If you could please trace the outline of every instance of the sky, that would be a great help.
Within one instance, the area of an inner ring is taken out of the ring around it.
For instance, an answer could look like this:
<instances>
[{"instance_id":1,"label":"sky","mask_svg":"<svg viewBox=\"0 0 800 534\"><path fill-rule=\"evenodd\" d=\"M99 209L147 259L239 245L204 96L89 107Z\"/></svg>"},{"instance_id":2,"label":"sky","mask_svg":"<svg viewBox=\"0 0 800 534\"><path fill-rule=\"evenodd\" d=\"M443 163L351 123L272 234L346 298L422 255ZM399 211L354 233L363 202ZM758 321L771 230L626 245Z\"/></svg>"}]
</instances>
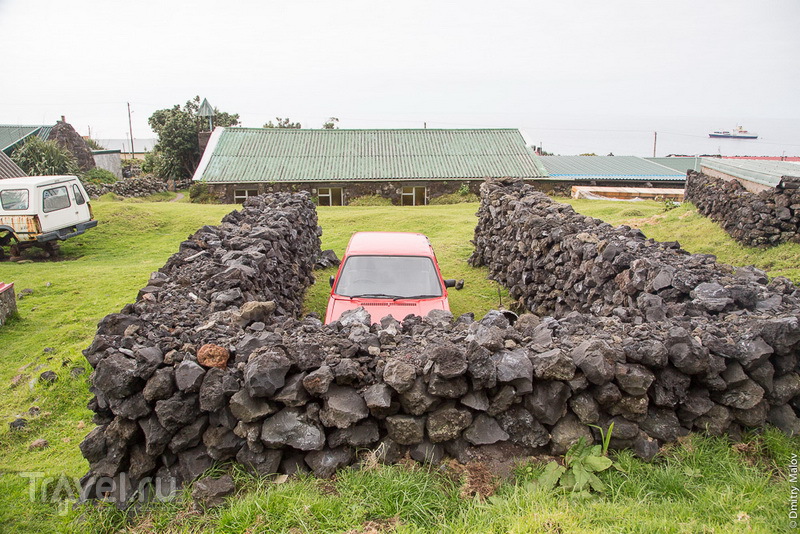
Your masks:
<instances>
[{"instance_id":1,"label":"sky","mask_svg":"<svg viewBox=\"0 0 800 534\"><path fill-rule=\"evenodd\" d=\"M742 124L765 135L763 150L800 152L800 30L800 3L796 0L633 0L487 1L387 0L213 0L0 0L0 43L4 52L0 77L0 124L52 124L63 115L82 134L98 139L128 138L128 102L134 138L154 137L146 121L153 112L199 96L224 112L239 113L244 126L258 127L279 116L316 128L333 115L341 128L419 128L520 127L528 142L578 151L596 143L599 150L634 132L638 143L622 150L650 152L655 129L664 143L681 136L700 143L708 131Z\"/></svg>"}]
</instances>

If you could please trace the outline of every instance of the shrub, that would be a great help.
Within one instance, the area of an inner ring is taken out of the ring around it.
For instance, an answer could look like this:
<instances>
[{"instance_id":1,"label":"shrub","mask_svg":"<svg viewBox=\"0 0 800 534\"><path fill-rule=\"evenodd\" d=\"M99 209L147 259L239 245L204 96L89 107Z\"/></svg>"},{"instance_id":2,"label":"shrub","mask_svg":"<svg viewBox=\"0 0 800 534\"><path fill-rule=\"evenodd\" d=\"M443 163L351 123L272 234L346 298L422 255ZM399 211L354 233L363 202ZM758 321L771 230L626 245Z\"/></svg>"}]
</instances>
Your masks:
<instances>
[{"instance_id":1,"label":"shrub","mask_svg":"<svg viewBox=\"0 0 800 534\"><path fill-rule=\"evenodd\" d=\"M118 181L117 177L111 172L103 168L96 167L85 173L81 179L84 183L88 183L96 185L108 184L112 184Z\"/></svg>"},{"instance_id":2,"label":"shrub","mask_svg":"<svg viewBox=\"0 0 800 534\"><path fill-rule=\"evenodd\" d=\"M209 190L207 184L204 182L195 182L189 189L189 197L192 203L209 204L217 203L218 201L217 197Z\"/></svg>"},{"instance_id":3,"label":"shrub","mask_svg":"<svg viewBox=\"0 0 800 534\"><path fill-rule=\"evenodd\" d=\"M642 217L645 215L640 210L636 209L627 209L621 212L621 216L626 217Z\"/></svg>"},{"instance_id":4,"label":"shrub","mask_svg":"<svg viewBox=\"0 0 800 534\"><path fill-rule=\"evenodd\" d=\"M11 158L18 166L30 176L75 175L80 173L76 159L68 150L62 147L55 141L45 141L37 137L32 137L12 153Z\"/></svg>"},{"instance_id":5,"label":"shrub","mask_svg":"<svg viewBox=\"0 0 800 534\"><path fill-rule=\"evenodd\" d=\"M391 206L392 204L391 199L377 195L365 195L353 199L348 202L348 205L353 206Z\"/></svg>"},{"instance_id":6,"label":"shrub","mask_svg":"<svg viewBox=\"0 0 800 534\"><path fill-rule=\"evenodd\" d=\"M472 202L476 203L480 201L478 196L468 191L465 195L460 190L455 193L446 194L430 199L429 204L434 205L456 204L461 203L467 203Z\"/></svg>"}]
</instances>

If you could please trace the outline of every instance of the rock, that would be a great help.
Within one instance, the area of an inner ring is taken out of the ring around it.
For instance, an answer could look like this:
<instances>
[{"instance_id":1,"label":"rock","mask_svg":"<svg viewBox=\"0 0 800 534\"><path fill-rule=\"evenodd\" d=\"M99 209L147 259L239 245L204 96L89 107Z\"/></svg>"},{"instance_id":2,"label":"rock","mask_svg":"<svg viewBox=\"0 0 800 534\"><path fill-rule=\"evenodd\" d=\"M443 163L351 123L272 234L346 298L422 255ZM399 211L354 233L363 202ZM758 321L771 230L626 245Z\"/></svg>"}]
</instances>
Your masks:
<instances>
[{"instance_id":1,"label":"rock","mask_svg":"<svg viewBox=\"0 0 800 534\"><path fill-rule=\"evenodd\" d=\"M758 404L764 398L764 390L758 385L750 379L746 379L745 381L722 392L712 394L712 399L722 405L742 410L749 410Z\"/></svg>"},{"instance_id":2,"label":"rock","mask_svg":"<svg viewBox=\"0 0 800 534\"><path fill-rule=\"evenodd\" d=\"M55 383L58 379L58 375L53 371L46 371L42 373L41 373L39 378L44 382L51 383Z\"/></svg>"},{"instance_id":3,"label":"rock","mask_svg":"<svg viewBox=\"0 0 800 534\"><path fill-rule=\"evenodd\" d=\"M626 393L633 396L640 396L646 394L650 386L655 380L655 375L642 365L636 364L627 364L617 363L615 367L615 379L620 388Z\"/></svg>"},{"instance_id":4,"label":"rock","mask_svg":"<svg viewBox=\"0 0 800 534\"><path fill-rule=\"evenodd\" d=\"M275 311L277 306L274 301L259 302L257 301L250 301L243 304L235 318L236 322L243 327L255 322L266 322L272 315Z\"/></svg>"},{"instance_id":5,"label":"rock","mask_svg":"<svg viewBox=\"0 0 800 534\"><path fill-rule=\"evenodd\" d=\"M463 438L473 445L486 445L495 443L499 441L504 441L509 439L509 435L503 430L495 419L484 414L478 414L474 419L471 425L463 432Z\"/></svg>"},{"instance_id":6,"label":"rock","mask_svg":"<svg viewBox=\"0 0 800 534\"><path fill-rule=\"evenodd\" d=\"M468 410L451 407L445 407L437 410L428 415L426 426L428 435L431 442L437 443L455 439L460 436L461 432L472 424L472 415Z\"/></svg>"},{"instance_id":7,"label":"rock","mask_svg":"<svg viewBox=\"0 0 800 534\"><path fill-rule=\"evenodd\" d=\"M233 494L236 488L232 478L228 473L216 479L209 477L200 480L196 482L192 491L192 497L196 503L205 508L212 508L223 505L226 497Z\"/></svg>"},{"instance_id":8,"label":"rock","mask_svg":"<svg viewBox=\"0 0 800 534\"><path fill-rule=\"evenodd\" d=\"M573 350L571 357L574 362L583 372L588 380L594 384L598 385L602 385L612 380L614 376L614 363L613 352L607 343L601 340L590 340L582 343Z\"/></svg>"},{"instance_id":9,"label":"rock","mask_svg":"<svg viewBox=\"0 0 800 534\"><path fill-rule=\"evenodd\" d=\"M308 393L315 396L322 396L327 392L330 385L334 381L334 376L330 368L326 365L323 365L316 370L311 372L302 379L303 386Z\"/></svg>"},{"instance_id":10,"label":"rock","mask_svg":"<svg viewBox=\"0 0 800 534\"><path fill-rule=\"evenodd\" d=\"M175 367L175 382L179 390L189 393L195 393L199 391L205 375L205 370L195 362L188 360L184 360Z\"/></svg>"},{"instance_id":11,"label":"rock","mask_svg":"<svg viewBox=\"0 0 800 534\"><path fill-rule=\"evenodd\" d=\"M634 441L633 449L634 455L643 460L648 462L652 460L659 451L658 441L648 436L642 431Z\"/></svg>"},{"instance_id":12,"label":"rock","mask_svg":"<svg viewBox=\"0 0 800 534\"><path fill-rule=\"evenodd\" d=\"M468 372L471 378L473 388L477 390L494 387L496 383L496 368L491 352L474 341L469 343L467 348Z\"/></svg>"},{"instance_id":13,"label":"rock","mask_svg":"<svg viewBox=\"0 0 800 534\"><path fill-rule=\"evenodd\" d=\"M169 431L174 431L179 427L183 426L190 423L196 418L199 407L198 404L198 396L195 394L189 394L178 393L165 400L160 400L156 402L155 412L161 425Z\"/></svg>"},{"instance_id":14,"label":"rock","mask_svg":"<svg viewBox=\"0 0 800 534\"><path fill-rule=\"evenodd\" d=\"M539 379L544 380L572 380L575 374L576 367L573 361L560 349L553 349L542 353L529 355L533 365L534 376Z\"/></svg>"},{"instance_id":15,"label":"rock","mask_svg":"<svg viewBox=\"0 0 800 534\"><path fill-rule=\"evenodd\" d=\"M546 428L539 423L528 410L520 406L513 406L506 411L498 415L496 418L501 428L509 435L509 439L513 442L524 447L535 448L545 446L550 440L550 435Z\"/></svg>"},{"instance_id":16,"label":"rock","mask_svg":"<svg viewBox=\"0 0 800 534\"><path fill-rule=\"evenodd\" d=\"M229 407L234 417L240 421L247 423L258 421L278 411L275 404L265 399L251 397L248 393L246 389L242 389L233 395L229 402Z\"/></svg>"},{"instance_id":17,"label":"rock","mask_svg":"<svg viewBox=\"0 0 800 534\"><path fill-rule=\"evenodd\" d=\"M368 419L362 423L353 425L345 429L338 429L332 432L328 437L328 444L332 449L343 445L347 445L352 447L363 448L372 446L379 440L380 434L378 425L374 420Z\"/></svg>"},{"instance_id":18,"label":"rock","mask_svg":"<svg viewBox=\"0 0 800 534\"><path fill-rule=\"evenodd\" d=\"M48 448L50 443L46 440L41 438L35 440L29 444L28 449L30 451Z\"/></svg>"},{"instance_id":19,"label":"rock","mask_svg":"<svg viewBox=\"0 0 800 534\"><path fill-rule=\"evenodd\" d=\"M681 433L680 424L674 411L666 408L651 408L648 412L647 416L640 424L641 429L649 435L649 436L665 442L674 442Z\"/></svg>"},{"instance_id":20,"label":"rock","mask_svg":"<svg viewBox=\"0 0 800 534\"><path fill-rule=\"evenodd\" d=\"M136 362L120 353L115 353L100 361L95 369L93 383L98 388L103 391L106 396L114 398L123 398L134 393L141 388L142 382L137 373Z\"/></svg>"},{"instance_id":21,"label":"rock","mask_svg":"<svg viewBox=\"0 0 800 534\"><path fill-rule=\"evenodd\" d=\"M360 307L343 312L338 320L338 321L342 327L348 327L358 325L364 325L369 326L371 323L371 316L364 307Z\"/></svg>"},{"instance_id":22,"label":"rock","mask_svg":"<svg viewBox=\"0 0 800 534\"><path fill-rule=\"evenodd\" d=\"M451 343L439 345L434 345L426 351L427 356L430 361L434 362L433 371L437 376L446 379L451 379L462 376L467 370L468 366L467 357L463 350ZM386 371L384 371L384 378L386 375Z\"/></svg>"},{"instance_id":23,"label":"rock","mask_svg":"<svg viewBox=\"0 0 800 534\"><path fill-rule=\"evenodd\" d=\"M170 441L174 432L168 431L160 422L156 414L149 417L138 421L137 422L143 433L145 440L146 453L152 456L157 456L163 453Z\"/></svg>"},{"instance_id":24,"label":"rock","mask_svg":"<svg viewBox=\"0 0 800 534\"><path fill-rule=\"evenodd\" d=\"M328 478L332 476L336 470L351 463L353 459L353 451L348 447L339 447L341 448L331 449L327 448L322 450L310 452L305 457L306 464L311 468L315 475L320 478Z\"/></svg>"},{"instance_id":25,"label":"rock","mask_svg":"<svg viewBox=\"0 0 800 534\"><path fill-rule=\"evenodd\" d=\"M772 406L768 413L768 422L776 426L789 436L793 436L800 435L800 420L790 406L786 405L780 406Z\"/></svg>"},{"instance_id":26,"label":"rock","mask_svg":"<svg viewBox=\"0 0 800 534\"><path fill-rule=\"evenodd\" d=\"M174 369L171 367L165 367L155 371L147 382L142 392L145 400L151 403L158 400L167 399L175 393L176 389L174 378Z\"/></svg>"},{"instance_id":27,"label":"rock","mask_svg":"<svg viewBox=\"0 0 800 534\"><path fill-rule=\"evenodd\" d=\"M482 411L486 411L490 406L489 400L484 390L470 391L460 399L460 402L466 406L475 410Z\"/></svg>"},{"instance_id":28,"label":"rock","mask_svg":"<svg viewBox=\"0 0 800 534\"><path fill-rule=\"evenodd\" d=\"M139 376L143 379L147 379L157 370L160 365L164 363L164 353L157 347L138 347L134 350L133 354L137 362L137 371Z\"/></svg>"},{"instance_id":29,"label":"rock","mask_svg":"<svg viewBox=\"0 0 800 534\"><path fill-rule=\"evenodd\" d=\"M232 430L223 426L210 426L203 434L203 442L211 458L218 461L223 461L235 457L241 447L245 444L245 440L236 435Z\"/></svg>"},{"instance_id":30,"label":"rock","mask_svg":"<svg viewBox=\"0 0 800 534\"><path fill-rule=\"evenodd\" d=\"M418 377L414 383L412 388L400 395L400 403L404 411L412 415L421 415L427 412L440 403L439 399L428 393L427 388L422 377Z\"/></svg>"},{"instance_id":31,"label":"rock","mask_svg":"<svg viewBox=\"0 0 800 534\"><path fill-rule=\"evenodd\" d=\"M320 450L325 446L325 435L323 429L318 425L308 420L299 408L285 408L265 421L262 427L261 439L267 447L276 448L287 446L303 451Z\"/></svg>"},{"instance_id":32,"label":"rock","mask_svg":"<svg viewBox=\"0 0 800 534\"><path fill-rule=\"evenodd\" d=\"M208 416L203 416L198 418L190 424L181 428L169 441L169 449L176 454L187 449L195 447L201 443L204 433L208 427ZM159 432L159 429L155 428L150 432ZM159 435L159 439L164 439Z\"/></svg>"},{"instance_id":33,"label":"rock","mask_svg":"<svg viewBox=\"0 0 800 534\"><path fill-rule=\"evenodd\" d=\"M416 370L413 365L397 358L388 361L384 367L383 376L384 381L399 393L404 393L410 390L414 385L416 378Z\"/></svg>"},{"instance_id":34,"label":"rock","mask_svg":"<svg viewBox=\"0 0 800 534\"><path fill-rule=\"evenodd\" d=\"M364 399L367 406L371 411L380 413L384 410L391 408L392 390L387 384L378 383L368 387L363 394Z\"/></svg>"},{"instance_id":35,"label":"rock","mask_svg":"<svg viewBox=\"0 0 800 534\"><path fill-rule=\"evenodd\" d=\"M572 397L569 401L569 405L571 409L583 424L595 424L599 421L600 415L600 409L599 405L589 392L582 392L577 395Z\"/></svg>"},{"instance_id":36,"label":"rock","mask_svg":"<svg viewBox=\"0 0 800 534\"><path fill-rule=\"evenodd\" d=\"M197 351L197 360L199 364L205 367L225 368L230 357L229 349L213 344L205 344Z\"/></svg>"},{"instance_id":37,"label":"rock","mask_svg":"<svg viewBox=\"0 0 800 534\"><path fill-rule=\"evenodd\" d=\"M226 374L225 370L218 368L210 368L205 374L199 393L199 402L201 411L217 411L223 408L227 402L224 380Z\"/></svg>"},{"instance_id":38,"label":"rock","mask_svg":"<svg viewBox=\"0 0 800 534\"><path fill-rule=\"evenodd\" d=\"M289 359L279 352L265 351L252 354L244 369L244 385L252 397L270 397L285 384L285 378L291 366Z\"/></svg>"},{"instance_id":39,"label":"rock","mask_svg":"<svg viewBox=\"0 0 800 534\"><path fill-rule=\"evenodd\" d=\"M504 350L494 356L497 380L501 382L511 382L520 379L531 381L533 377L533 365L525 349L516 349L512 351Z\"/></svg>"},{"instance_id":40,"label":"rock","mask_svg":"<svg viewBox=\"0 0 800 534\"><path fill-rule=\"evenodd\" d=\"M417 417L406 415L393 415L386 418L385 423L389 438L395 443L402 445L412 445L423 442L426 420L424 417Z\"/></svg>"},{"instance_id":41,"label":"rock","mask_svg":"<svg viewBox=\"0 0 800 534\"><path fill-rule=\"evenodd\" d=\"M800 374L794 372L790 372L773 380L773 390L770 396L770 402L774 405L780 405L788 403L792 399L800 394Z\"/></svg>"},{"instance_id":42,"label":"rock","mask_svg":"<svg viewBox=\"0 0 800 534\"><path fill-rule=\"evenodd\" d=\"M537 381L532 394L525 397L525 406L540 423L551 425L556 424L567 412L567 402L571 394L571 391L568 385L559 381Z\"/></svg>"},{"instance_id":43,"label":"rock","mask_svg":"<svg viewBox=\"0 0 800 534\"><path fill-rule=\"evenodd\" d=\"M369 410L363 398L353 388L331 385L325 394L323 407L320 413L320 420L326 427L346 428L369 415Z\"/></svg>"},{"instance_id":44,"label":"rock","mask_svg":"<svg viewBox=\"0 0 800 534\"><path fill-rule=\"evenodd\" d=\"M279 402L287 406L295 407L305 405L311 398L303 385L303 381L308 373L300 373L288 377L283 388L277 392L273 399L274 401Z\"/></svg>"},{"instance_id":45,"label":"rock","mask_svg":"<svg viewBox=\"0 0 800 534\"><path fill-rule=\"evenodd\" d=\"M440 397L455 399L461 397L467 393L469 387L466 378L461 376L448 380L441 377L440 375L435 374L431 376L428 386L428 392L432 395Z\"/></svg>"},{"instance_id":46,"label":"rock","mask_svg":"<svg viewBox=\"0 0 800 534\"><path fill-rule=\"evenodd\" d=\"M444 456L444 447L440 444L424 440L424 441L409 448L410 457L420 463L427 464L439 464L442 460Z\"/></svg>"},{"instance_id":47,"label":"rock","mask_svg":"<svg viewBox=\"0 0 800 534\"><path fill-rule=\"evenodd\" d=\"M17 418L9 424L10 430L13 431L18 431L26 428L27 424L27 420L23 418Z\"/></svg>"},{"instance_id":48,"label":"rock","mask_svg":"<svg viewBox=\"0 0 800 534\"><path fill-rule=\"evenodd\" d=\"M564 455L570 447L576 443L582 436L588 444L593 442L593 437L588 428L584 425L572 414L568 414L556 423L551 432L550 453L557 456Z\"/></svg>"},{"instance_id":49,"label":"rock","mask_svg":"<svg viewBox=\"0 0 800 534\"><path fill-rule=\"evenodd\" d=\"M282 457L282 451L276 450L266 449L260 452L254 452L248 447L242 447L237 454L236 461L241 464L252 474L258 476L267 476L273 474L278 473Z\"/></svg>"}]
</instances>

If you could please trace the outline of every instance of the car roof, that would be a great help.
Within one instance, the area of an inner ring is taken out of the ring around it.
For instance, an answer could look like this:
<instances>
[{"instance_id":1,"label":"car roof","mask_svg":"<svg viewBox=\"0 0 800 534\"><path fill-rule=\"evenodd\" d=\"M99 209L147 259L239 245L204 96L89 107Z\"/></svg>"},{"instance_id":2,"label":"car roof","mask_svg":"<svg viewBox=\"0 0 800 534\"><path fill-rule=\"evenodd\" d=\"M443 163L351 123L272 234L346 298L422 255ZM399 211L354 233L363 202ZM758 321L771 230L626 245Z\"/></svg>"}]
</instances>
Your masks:
<instances>
[{"instance_id":1,"label":"car roof","mask_svg":"<svg viewBox=\"0 0 800 534\"><path fill-rule=\"evenodd\" d=\"M433 257L433 251L428 239L424 234L418 233L396 232L356 232L350 239L345 255L412 255Z\"/></svg>"},{"instance_id":2,"label":"car roof","mask_svg":"<svg viewBox=\"0 0 800 534\"><path fill-rule=\"evenodd\" d=\"M60 175L56 176L32 176L6 179L0 180L0 187L5 188L39 186L62 182L70 180L76 180L76 176L66 175Z\"/></svg>"}]
</instances>

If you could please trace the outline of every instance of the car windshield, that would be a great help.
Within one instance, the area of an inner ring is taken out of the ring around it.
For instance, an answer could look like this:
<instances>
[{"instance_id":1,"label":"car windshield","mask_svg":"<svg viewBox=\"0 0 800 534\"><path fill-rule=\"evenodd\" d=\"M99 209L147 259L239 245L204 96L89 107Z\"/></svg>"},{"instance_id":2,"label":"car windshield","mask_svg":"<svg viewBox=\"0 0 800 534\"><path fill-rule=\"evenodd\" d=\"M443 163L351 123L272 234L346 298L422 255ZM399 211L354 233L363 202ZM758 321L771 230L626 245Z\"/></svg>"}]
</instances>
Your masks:
<instances>
[{"instance_id":1,"label":"car windshield","mask_svg":"<svg viewBox=\"0 0 800 534\"><path fill-rule=\"evenodd\" d=\"M346 260L335 288L335 294L350 297L399 298L430 298L442 296L442 288L437 271L432 260L428 257L410 256L384 256L370 255L368 256L349 256Z\"/></svg>"}]
</instances>

